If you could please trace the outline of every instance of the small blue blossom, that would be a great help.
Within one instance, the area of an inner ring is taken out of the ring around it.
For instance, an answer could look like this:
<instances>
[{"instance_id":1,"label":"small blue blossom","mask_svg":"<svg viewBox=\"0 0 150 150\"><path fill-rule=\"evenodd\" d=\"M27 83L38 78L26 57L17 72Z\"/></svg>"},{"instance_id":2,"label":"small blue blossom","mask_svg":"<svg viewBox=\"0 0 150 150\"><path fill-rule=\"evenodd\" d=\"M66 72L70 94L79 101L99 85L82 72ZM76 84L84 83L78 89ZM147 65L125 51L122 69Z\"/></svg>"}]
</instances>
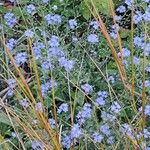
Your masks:
<instances>
[{"instance_id":1,"label":"small blue blossom","mask_svg":"<svg viewBox=\"0 0 150 150\"><path fill-rule=\"evenodd\" d=\"M110 134L110 130L108 124L103 124L105 125L100 126L100 131L107 136L111 135Z\"/></svg>"},{"instance_id":2,"label":"small blue blossom","mask_svg":"<svg viewBox=\"0 0 150 150\"><path fill-rule=\"evenodd\" d=\"M41 92L43 97L45 97L47 93L51 90L52 87L56 88L57 87L57 83L54 79L54 81L50 80L50 81L45 82L47 83L41 84Z\"/></svg>"},{"instance_id":3,"label":"small blue blossom","mask_svg":"<svg viewBox=\"0 0 150 150\"><path fill-rule=\"evenodd\" d=\"M43 113L44 109L43 111L43 107L41 103L42 102L37 102L35 106L35 109L40 112Z\"/></svg>"},{"instance_id":4,"label":"small blue blossom","mask_svg":"<svg viewBox=\"0 0 150 150\"><path fill-rule=\"evenodd\" d=\"M41 1L45 4L48 4L49 0L43 0Z\"/></svg>"},{"instance_id":5,"label":"small blue blossom","mask_svg":"<svg viewBox=\"0 0 150 150\"><path fill-rule=\"evenodd\" d=\"M150 150L150 147L147 147L143 150Z\"/></svg>"},{"instance_id":6,"label":"small blue blossom","mask_svg":"<svg viewBox=\"0 0 150 150\"><path fill-rule=\"evenodd\" d=\"M16 138L17 136L16 132L12 132L11 134L13 138Z\"/></svg>"},{"instance_id":7,"label":"small blue blossom","mask_svg":"<svg viewBox=\"0 0 150 150\"><path fill-rule=\"evenodd\" d=\"M72 140L74 138L79 138L81 136L82 132L81 127L80 128L79 124L74 124L71 130L71 136Z\"/></svg>"},{"instance_id":8,"label":"small blue blossom","mask_svg":"<svg viewBox=\"0 0 150 150\"><path fill-rule=\"evenodd\" d=\"M138 47L143 49L144 47L144 39L145 38L141 37L135 36L137 37L134 37L133 41L134 45Z\"/></svg>"},{"instance_id":9,"label":"small blue blossom","mask_svg":"<svg viewBox=\"0 0 150 150\"><path fill-rule=\"evenodd\" d=\"M13 91L17 84L15 79L10 78L10 79L7 80L8 88L9 88L7 92L7 96L11 97L12 95L13 97L14 92Z\"/></svg>"},{"instance_id":10,"label":"small blue blossom","mask_svg":"<svg viewBox=\"0 0 150 150\"><path fill-rule=\"evenodd\" d=\"M44 144L36 140L35 140L33 141L32 142L32 149L35 150L44 150Z\"/></svg>"},{"instance_id":11,"label":"small blue blossom","mask_svg":"<svg viewBox=\"0 0 150 150\"><path fill-rule=\"evenodd\" d=\"M54 65L53 67L52 63L47 59L43 61L41 67L42 65L42 69L46 71L50 71L48 70L53 69Z\"/></svg>"},{"instance_id":12,"label":"small blue blossom","mask_svg":"<svg viewBox=\"0 0 150 150\"><path fill-rule=\"evenodd\" d=\"M92 136L93 139L95 143L101 143L104 137L100 134L97 132L95 132Z\"/></svg>"},{"instance_id":13,"label":"small blue blossom","mask_svg":"<svg viewBox=\"0 0 150 150\"><path fill-rule=\"evenodd\" d=\"M120 28L118 24L113 25L111 26L112 30L110 33L110 36L114 39L118 38L117 37L117 32L118 32Z\"/></svg>"},{"instance_id":14,"label":"small blue blossom","mask_svg":"<svg viewBox=\"0 0 150 150\"><path fill-rule=\"evenodd\" d=\"M89 25L91 25L89 26L96 30L99 28L99 23L96 21L91 21Z\"/></svg>"},{"instance_id":15,"label":"small blue blossom","mask_svg":"<svg viewBox=\"0 0 150 150\"><path fill-rule=\"evenodd\" d=\"M149 56L150 54L150 43L147 43L145 47L145 51L144 51L146 56Z\"/></svg>"},{"instance_id":16,"label":"small blue blossom","mask_svg":"<svg viewBox=\"0 0 150 150\"><path fill-rule=\"evenodd\" d=\"M148 65L145 67L145 71L149 72L150 74L150 65Z\"/></svg>"},{"instance_id":17,"label":"small blue blossom","mask_svg":"<svg viewBox=\"0 0 150 150\"><path fill-rule=\"evenodd\" d=\"M87 119L91 118L92 114L91 104L87 103L85 103L82 109L77 115L76 117L79 124L83 124Z\"/></svg>"},{"instance_id":18,"label":"small blue blossom","mask_svg":"<svg viewBox=\"0 0 150 150\"><path fill-rule=\"evenodd\" d=\"M133 15L133 20L135 24L137 24L142 21L143 17L143 15L140 11L136 11L134 17Z\"/></svg>"},{"instance_id":19,"label":"small blue blossom","mask_svg":"<svg viewBox=\"0 0 150 150\"><path fill-rule=\"evenodd\" d=\"M66 137L65 135L62 139L62 142L61 142L64 148L65 148L69 149L71 145L71 137L66 135Z\"/></svg>"},{"instance_id":20,"label":"small blue blossom","mask_svg":"<svg viewBox=\"0 0 150 150\"><path fill-rule=\"evenodd\" d=\"M29 38L33 38L34 34L35 33L31 30L29 29L25 31L24 35Z\"/></svg>"},{"instance_id":21,"label":"small blue blossom","mask_svg":"<svg viewBox=\"0 0 150 150\"><path fill-rule=\"evenodd\" d=\"M96 102L97 106L104 106L106 102L106 97L107 99L108 95L107 91L99 91L97 95L99 96L96 98Z\"/></svg>"},{"instance_id":22,"label":"small blue blossom","mask_svg":"<svg viewBox=\"0 0 150 150\"><path fill-rule=\"evenodd\" d=\"M5 14L4 17L7 27L8 26L11 28L15 27L14 26L17 22L17 20L12 12L9 12Z\"/></svg>"},{"instance_id":23,"label":"small blue blossom","mask_svg":"<svg viewBox=\"0 0 150 150\"><path fill-rule=\"evenodd\" d=\"M23 99L19 102L22 107L27 108L29 105L29 103L27 99Z\"/></svg>"},{"instance_id":24,"label":"small blue blossom","mask_svg":"<svg viewBox=\"0 0 150 150\"><path fill-rule=\"evenodd\" d=\"M121 111L121 107L119 103L116 101L114 101L111 106L111 111L115 113L119 113Z\"/></svg>"},{"instance_id":25,"label":"small blue blossom","mask_svg":"<svg viewBox=\"0 0 150 150\"><path fill-rule=\"evenodd\" d=\"M109 136L107 140L107 143L110 144L114 144L115 141L113 136Z\"/></svg>"},{"instance_id":26,"label":"small blue blossom","mask_svg":"<svg viewBox=\"0 0 150 150\"><path fill-rule=\"evenodd\" d=\"M115 31L111 31L113 32L110 32L110 36L114 39L118 39L116 38L118 37L116 32Z\"/></svg>"},{"instance_id":27,"label":"small blue blossom","mask_svg":"<svg viewBox=\"0 0 150 150\"><path fill-rule=\"evenodd\" d=\"M16 86L16 80L11 78L7 80L7 81L9 88L14 89Z\"/></svg>"},{"instance_id":28,"label":"small blue blossom","mask_svg":"<svg viewBox=\"0 0 150 150\"><path fill-rule=\"evenodd\" d=\"M81 87L84 91L86 94L91 93L93 90L93 86L87 83L83 85L81 85Z\"/></svg>"},{"instance_id":29,"label":"small blue blossom","mask_svg":"<svg viewBox=\"0 0 150 150\"><path fill-rule=\"evenodd\" d=\"M95 34L90 34L89 36L88 34L87 41L92 44L98 43L99 39L97 35Z\"/></svg>"},{"instance_id":30,"label":"small blue blossom","mask_svg":"<svg viewBox=\"0 0 150 150\"><path fill-rule=\"evenodd\" d=\"M25 63L26 61L27 63L28 56L26 52L19 52L21 53L17 53L17 55L13 58L15 59L15 63L16 63L18 67Z\"/></svg>"},{"instance_id":31,"label":"small blue blossom","mask_svg":"<svg viewBox=\"0 0 150 150\"><path fill-rule=\"evenodd\" d=\"M52 47L58 47L59 45L59 37L54 35L53 34L48 42L49 46Z\"/></svg>"},{"instance_id":32,"label":"small blue blossom","mask_svg":"<svg viewBox=\"0 0 150 150\"><path fill-rule=\"evenodd\" d=\"M131 9L132 8L132 4L133 0L125 0L125 4L127 4L128 8Z\"/></svg>"},{"instance_id":33,"label":"small blue blossom","mask_svg":"<svg viewBox=\"0 0 150 150\"><path fill-rule=\"evenodd\" d=\"M36 8L33 4L29 4L26 8L27 13L31 15L32 15L36 12Z\"/></svg>"},{"instance_id":34,"label":"small blue blossom","mask_svg":"<svg viewBox=\"0 0 150 150\"><path fill-rule=\"evenodd\" d=\"M150 22L150 6L148 8L147 6L147 10L146 8L144 15L143 13L143 17L146 22Z\"/></svg>"},{"instance_id":35,"label":"small blue blossom","mask_svg":"<svg viewBox=\"0 0 150 150\"><path fill-rule=\"evenodd\" d=\"M99 97L97 98L96 99L96 105L99 106L104 106L106 103L106 99L102 98L103 97Z\"/></svg>"},{"instance_id":36,"label":"small blue blossom","mask_svg":"<svg viewBox=\"0 0 150 150\"><path fill-rule=\"evenodd\" d=\"M57 7L59 6L55 5L51 8L55 11L59 8Z\"/></svg>"},{"instance_id":37,"label":"small blue blossom","mask_svg":"<svg viewBox=\"0 0 150 150\"><path fill-rule=\"evenodd\" d=\"M41 42L35 42L33 45L32 50L33 48L34 55L36 60L41 58L41 50L45 48L45 45Z\"/></svg>"},{"instance_id":38,"label":"small blue blossom","mask_svg":"<svg viewBox=\"0 0 150 150\"><path fill-rule=\"evenodd\" d=\"M16 42L16 40L12 38L11 39L10 38L6 44L7 48L12 51L15 46Z\"/></svg>"},{"instance_id":39,"label":"small blue blossom","mask_svg":"<svg viewBox=\"0 0 150 150\"><path fill-rule=\"evenodd\" d=\"M150 105L146 105L144 111L145 115L150 116Z\"/></svg>"},{"instance_id":40,"label":"small blue blossom","mask_svg":"<svg viewBox=\"0 0 150 150\"><path fill-rule=\"evenodd\" d=\"M113 84L115 83L115 78L113 76L109 76L107 79L107 81Z\"/></svg>"},{"instance_id":41,"label":"small blue blossom","mask_svg":"<svg viewBox=\"0 0 150 150\"><path fill-rule=\"evenodd\" d=\"M59 114L63 112L67 112L68 110L68 104L66 103L64 103L60 105L58 109L58 112Z\"/></svg>"},{"instance_id":42,"label":"small blue blossom","mask_svg":"<svg viewBox=\"0 0 150 150\"><path fill-rule=\"evenodd\" d=\"M124 57L129 57L130 55L130 51L126 48L122 48L122 52L119 52L118 55L119 56L121 57L121 55Z\"/></svg>"},{"instance_id":43,"label":"small blue blossom","mask_svg":"<svg viewBox=\"0 0 150 150\"><path fill-rule=\"evenodd\" d=\"M51 119L48 119L48 121L51 127L54 128L56 127L56 123L54 119L53 118L49 118Z\"/></svg>"},{"instance_id":44,"label":"small blue blossom","mask_svg":"<svg viewBox=\"0 0 150 150\"><path fill-rule=\"evenodd\" d=\"M133 59L134 66L135 65L139 65L140 63L140 58L134 56Z\"/></svg>"},{"instance_id":45,"label":"small blue blossom","mask_svg":"<svg viewBox=\"0 0 150 150\"><path fill-rule=\"evenodd\" d=\"M74 19L70 19L69 21L69 25L70 29L75 29L77 26L77 21Z\"/></svg>"},{"instance_id":46,"label":"small blue blossom","mask_svg":"<svg viewBox=\"0 0 150 150\"><path fill-rule=\"evenodd\" d=\"M121 6L123 5L119 6L116 10L121 13L124 13L126 10L125 6Z\"/></svg>"},{"instance_id":47,"label":"small blue blossom","mask_svg":"<svg viewBox=\"0 0 150 150\"><path fill-rule=\"evenodd\" d=\"M132 129L129 124L125 123L121 126L120 130L122 133L132 138L134 137L133 134Z\"/></svg>"},{"instance_id":48,"label":"small blue blossom","mask_svg":"<svg viewBox=\"0 0 150 150\"><path fill-rule=\"evenodd\" d=\"M48 58L52 58L50 59L54 58L58 58L65 57L65 55L62 49L58 47L51 47L53 48L49 48L48 51Z\"/></svg>"},{"instance_id":49,"label":"small blue blossom","mask_svg":"<svg viewBox=\"0 0 150 150\"><path fill-rule=\"evenodd\" d=\"M107 121L112 122L117 118L115 116L104 111L102 111L101 116L101 118L104 119L102 120L106 122Z\"/></svg>"},{"instance_id":50,"label":"small blue blossom","mask_svg":"<svg viewBox=\"0 0 150 150\"><path fill-rule=\"evenodd\" d=\"M119 22L122 18L122 16L118 15L120 16L116 15L115 14L114 18L116 22Z\"/></svg>"},{"instance_id":51,"label":"small blue blossom","mask_svg":"<svg viewBox=\"0 0 150 150\"><path fill-rule=\"evenodd\" d=\"M57 14L53 15L52 14L48 14L44 17L48 24L49 25L57 25L61 23L62 21L61 16Z\"/></svg>"},{"instance_id":52,"label":"small blue blossom","mask_svg":"<svg viewBox=\"0 0 150 150\"><path fill-rule=\"evenodd\" d=\"M73 69L74 65L75 62L72 60L68 60L64 57L62 57L57 61L59 61L59 65L64 68L67 72L71 71Z\"/></svg>"}]
</instances>

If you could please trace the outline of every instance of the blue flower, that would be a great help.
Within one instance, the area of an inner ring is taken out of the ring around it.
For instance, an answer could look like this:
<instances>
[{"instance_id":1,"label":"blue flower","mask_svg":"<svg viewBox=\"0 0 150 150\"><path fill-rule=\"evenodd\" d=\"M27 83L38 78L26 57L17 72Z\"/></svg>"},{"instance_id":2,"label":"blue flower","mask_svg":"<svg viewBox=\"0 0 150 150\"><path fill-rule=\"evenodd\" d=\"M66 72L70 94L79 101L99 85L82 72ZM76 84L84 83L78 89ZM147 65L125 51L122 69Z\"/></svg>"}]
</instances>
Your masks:
<instances>
[{"instance_id":1,"label":"blue flower","mask_svg":"<svg viewBox=\"0 0 150 150\"><path fill-rule=\"evenodd\" d=\"M95 143L101 143L104 137L100 134L97 132L95 132L92 136L93 139Z\"/></svg>"},{"instance_id":2,"label":"blue flower","mask_svg":"<svg viewBox=\"0 0 150 150\"><path fill-rule=\"evenodd\" d=\"M115 116L111 114L104 111L102 111L101 116L101 117L103 120L103 121L107 122L105 121L110 121L111 122L115 120L117 118Z\"/></svg>"},{"instance_id":3,"label":"blue flower","mask_svg":"<svg viewBox=\"0 0 150 150\"><path fill-rule=\"evenodd\" d=\"M31 15L32 15L36 12L36 8L33 4L29 4L26 8L27 13Z\"/></svg>"},{"instance_id":4,"label":"blue flower","mask_svg":"<svg viewBox=\"0 0 150 150\"><path fill-rule=\"evenodd\" d=\"M83 85L81 85L81 87L84 91L86 94L91 93L93 91L93 87L89 84L87 83Z\"/></svg>"},{"instance_id":5,"label":"blue flower","mask_svg":"<svg viewBox=\"0 0 150 150\"><path fill-rule=\"evenodd\" d=\"M105 125L100 126L100 131L107 136L111 135L110 134L110 130L108 124L103 124Z\"/></svg>"},{"instance_id":6,"label":"blue flower","mask_svg":"<svg viewBox=\"0 0 150 150\"><path fill-rule=\"evenodd\" d=\"M6 20L6 25L10 27L11 28L13 28L16 23L17 23L17 19L15 18L13 13L9 12L4 15L5 22Z\"/></svg>"},{"instance_id":7,"label":"blue flower","mask_svg":"<svg viewBox=\"0 0 150 150\"><path fill-rule=\"evenodd\" d=\"M29 38L33 38L34 34L35 33L31 30L29 29L25 31L24 35Z\"/></svg>"},{"instance_id":8,"label":"blue flower","mask_svg":"<svg viewBox=\"0 0 150 150\"><path fill-rule=\"evenodd\" d=\"M150 116L150 105L146 105L144 111L145 115Z\"/></svg>"},{"instance_id":9,"label":"blue flower","mask_svg":"<svg viewBox=\"0 0 150 150\"><path fill-rule=\"evenodd\" d=\"M97 95L99 96L96 98L96 102L97 106L104 106L106 102L106 98L108 97L108 92L106 91L99 91Z\"/></svg>"},{"instance_id":10,"label":"blue flower","mask_svg":"<svg viewBox=\"0 0 150 150\"><path fill-rule=\"evenodd\" d=\"M19 102L22 107L27 108L29 105L29 103L27 99L23 99Z\"/></svg>"},{"instance_id":11,"label":"blue flower","mask_svg":"<svg viewBox=\"0 0 150 150\"><path fill-rule=\"evenodd\" d=\"M48 70L53 69L54 65L53 67L52 63L47 59L43 61L41 67L42 65L42 69L46 71L50 71Z\"/></svg>"},{"instance_id":12,"label":"blue flower","mask_svg":"<svg viewBox=\"0 0 150 150\"><path fill-rule=\"evenodd\" d=\"M79 124L74 124L71 130L71 136L72 140L74 138L79 138L82 133L81 126L80 128Z\"/></svg>"},{"instance_id":13,"label":"blue flower","mask_svg":"<svg viewBox=\"0 0 150 150\"><path fill-rule=\"evenodd\" d=\"M63 112L67 112L68 110L68 104L66 103L64 103L60 105L58 109L58 112L59 114Z\"/></svg>"},{"instance_id":14,"label":"blue flower","mask_svg":"<svg viewBox=\"0 0 150 150\"><path fill-rule=\"evenodd\" d=\"M119 113L121 111L121 107L119 103L116 101L114 101L111 106L111 111L115 113Z\"/></svg>"},{"instance_id":15,"label":"blue flower","mask_svg":"<svg viewBox=\"0 0 150 150\"><path fill-rule=\"evenodd\" d=\"M132 138L134 137L134 135L132 131L132 129L128 123L124 123L121 127L120 130L122 133Z\"/></svg>"},{"instance_id":16,"label":"blue flower","mask_svg":"<svg viewBox=\"0 0 150 150\"><path fill-rule=\"evenodd\" d=\"M48 4L49 0L43 0L41 1L45 4Z\"/></svg>"},{"instance_id":17,"label":"blue flower","mask_svg":"<svg viewBox=\"0 0 150 150\"><path fill-rule=\"evenodd\" d=\"M142 13L140 11L136 11L134 17L133 15L133 20L135 24L137 24L142 21L143 17Z\"/></svg>"},{"instance_id":18,"label":"blue flower","mask_svg":"<svg viewBox=\"0 0 150 150\"><path fill-rule=\"evenodd\" d=\"M77 26L77 21L74 19L70 19L69 21L69 25L70 29L75 29Z\"/></svg>"},{"instance_id":19,"label":"blue flower","mask_svg":"<svg viewBox=\"0 0 150 150\"><path fill-rule=\"evenodd\" d=\"M94 29L97 30L99 27L99 23L96 21L91 21L89 25Z\"/></svg>"},{"instance_id":20,"label":"blue flower","mask_svg":"<svg viewBox=\"0 0 150 150\"><path fill-rule=\"evenodd\" d=\"M145 71L149 72L150 74L150 65L148 65L145 67Z\"/></svg>"},{"instance_id":21,"label":"blue flower","mask_svg":"<svg viewBox=\"0 0 150 150\"><path fill-rule=\"evenodd\" d=\"M28 56L26 52L21 52L17 54L14 58L15 59L15 63L16 63L18 67L25 63L26 61L27 63L27 60Z\"/></svg>"},{"instance_id":22,"label":"blue flower","mask_svg":"<svg viewBox=\"0 0 150 150\"><path fill-rule=\"evenodd\" d=\"M47 93L52 89L50 88L56 88L57 87L57 83L54 79L54 81L50 80L49 81L45 82L47 83L41 84L41 92L43 97L45 97Z\"/></svg>"},{"instance_id":23,"label":"blue flower","mask_svg":"<svg viewBox=\"0 0 150 150\"><path fill-rule=\"evenodd\" d=\"M130 51L126 48L122 48L122 53L120 52L119 51L118 56L122 57L121 56L121 53L123 57L129 57L130 55Z\"/></svg>"},{"instance_id":24,"label":"blue flower","mask_svg":"<svg viewBox=\"0 0 150 150\"><path fill-rule=\"evenodd\" d=\"M144 51L146 56L149 56L150 54L150 43L147 43L145 47L145 51Z\"/></svg>"},{"instance_id":25,"label":"blue flower","mask_svg":"<svg viewBox=\"0 0 150 150\"><path fill-rule=\"evenodd\" d=\"M143 17L146 22L150 22L150 6L145 10L145 14L144 12Z\"/></svg>"},{"instance_id":26,"label":"blue flower","mask_svg":"<svg viewBox=\"0 0 150 150\"><path fill-rule=\"evenodd\" d=\"M59 37L58 37L54 35L53 34L48 42L49 46L52 47L58 47L59 45Z\"/></svg>"},{"instance_id":27,"label":"blue flower","mask_svg":"<svg viewBox=\"0 0 150 150\"><path fill-rule=\"evenodd\" d=\"M48 119L48 121L51 127L54 128L56 127L56 123L54 119L53 118L49 118L51 119Z\"/></svg>"},{"instance_id":28,"label":"blue flower","mask_svg":"<svg viewBox=\"0 0 150 150\"><path fill-rule=\"evenodd\" d=\"M49 25L57 25L61 23L62 21L61 16L57 14L53 15L52 14L48 14L44 17L48 24Z\"/></svg>"},{"instance_id":29,"label":"blue flower","mask_svg":"<svg viewBox=\"0 0 150 150\"><path fill-rule=\"evenodd\" d=\"M40 112L43 113L44 110L43 109L42 103L41 102L37 102L35 105L35 109Z\"/></svg>"},{"instance_id":30,"label":"blue flower","mask_svg":"<svg viewBox=\"0 0 150 150\"><path fill-rule=\"evenodd\" d=\"M71 137L66 135L63 137L62 138L62 142L61 142L64 148L65 148L69 149L71 145Z\"/></svg>"},{"instance_id":31,"label":"blue flower","mask_svg":"<svg viewBox=\"0 0 150 150\"><path fill-rule=\"evenodd\" d=\"M65 70L69 72L70 71L73 69L74 65L74 61L70 60L68 60L64 57L62 57L58 60L59 62L59 64L62 68L63 66Z\"/></svg>"},{"instance_id":32,"label":"blue flower","mask_svg":"<svg viewBox=\"0 0 150 150\"><path fill-rule=\"evenodd\" d=\"M116 10L121 13L124 13L126 10L125 6L121 6L123 5L119 6Z\"/></svg>"},{"instance_id":33,"label":"blue flower","mask_svg":"<svg viewBox=\"0 0 150 150\"><path fill-rule=\"evenodd\" d=\"M87 119L91 118L92 114L92 111L91 104L87 103L85 103L82 109L77 115L76 117L79 124L83 124Z\"/></svg>"},{"instance_id":34,"label":"blue flower","mask_svg":"<svg viewBox=\"0 0 150 150\"><path fill-rule=\"evenodd\" d=\"M131 9L132 7L133 0L125 0L125 4L127 4L128 8Z\"/></svg>"},{"instance_id":35,"label":"blue flower","mask_svg":"<svg viewBox=\"0 0 150 150\"><path fill-rule=\"evenodd\" d=\"M110 144L114 144L114 137L113 136L109 136L107 140L107 143Z\"/></svg>"},{"instance_id":36,"label":"blue flower","mask_svg":"<svg viewBox=\"0 0 150 150\"><path fill-rule=\"evenodd\" d=\"M99 39L97 35L95 34L91 34L89 35L88 35L87 39L89 43L93 44L98 43Z\"/></svg>"},{"instance_id":37,"label":"blue flower","mask_svg":"<svg viewBox=\"0 0 150 150\"><path fill-rule=\"evenodd\" d=\"M34 43L32 48L34 53L35 59L40 59L41 57L41 50L45 48L45 45L41 42L36 42Z\"/></svg>"},{"instance_id":38,"label":"blue flower","mask_svg":"<svg viewBox=\"0 0 150 150\"><path fill-rule=\"evenodd\" d=\"M140 63L140 58L134 56L133 59L134 66L135 65L139 65Z\"/></svg>"},{"instance_id":39,"label":"blue flower","mask_svg":"<svg viewBox=\"0 0 150 150\"><path fill-rule=\"evenodd\" d=\"M32 142L32 146L33 150L44 150L44 144L36 140L35 140L33 141Z\"/></svg>"},{"instance_id":40,"label":"blue flower","mask_svg":"<svg viewBox=\"0 0 150 150\"><path fill-rule=\"evenodd\" d=\"M134 37L133 41L134 45L138 47L143 49L144 47L144 39L145 38L141 37L135 36L137 37Z\"/></svg>"},{"instance_id":41,"label":"blue flower","mask_svg":"<svg viewBox=\"0 0 150 150\"><path fill-rule=\"evenodd\" d=\"M11 39L10 38L6 44L7 48L12 51L16 43L16 40L12 38Z\"/></svg>"}]
</instances>

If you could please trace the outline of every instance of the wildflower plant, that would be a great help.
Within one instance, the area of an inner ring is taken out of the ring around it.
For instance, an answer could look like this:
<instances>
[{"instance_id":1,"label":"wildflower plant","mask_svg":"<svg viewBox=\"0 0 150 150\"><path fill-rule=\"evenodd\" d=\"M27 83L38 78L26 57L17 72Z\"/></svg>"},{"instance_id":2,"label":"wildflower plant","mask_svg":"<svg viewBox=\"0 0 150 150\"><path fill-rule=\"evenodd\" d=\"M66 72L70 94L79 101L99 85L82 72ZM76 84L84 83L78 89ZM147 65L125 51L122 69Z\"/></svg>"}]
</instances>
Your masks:
<instances>
[{"instance_id":1,"label":"wildflower plant","mask_svg":"<svg viewBox=\"0 0 150 150\"><path fill-rule=\"evenodd\" d=\"M73 1L63 0L33 0L31 1L9 0L8 4L5 2L0 5L0 100L0 149L33 149L38 150L85 149L142 149L147 150L150 146L150 104L149 100L150 96L150 40L149 36L150 30L150 7L149 0L142 0L138 2L133 0L123 0L119 1L105 0L98 1L96 0Z\"/></svg>"}]
</instances>

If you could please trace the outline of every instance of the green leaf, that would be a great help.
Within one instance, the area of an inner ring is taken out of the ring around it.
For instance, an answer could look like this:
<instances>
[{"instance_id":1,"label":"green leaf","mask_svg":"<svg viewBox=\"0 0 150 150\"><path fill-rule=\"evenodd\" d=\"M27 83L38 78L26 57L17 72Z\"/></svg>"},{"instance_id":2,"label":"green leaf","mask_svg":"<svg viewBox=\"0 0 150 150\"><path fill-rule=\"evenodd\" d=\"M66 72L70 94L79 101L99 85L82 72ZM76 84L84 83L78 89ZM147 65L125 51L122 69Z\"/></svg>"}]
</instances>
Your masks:
<instances>
[{"instance_id":1,"label":"green leaf","mask_svg":"<svg viewBox=\"0 0 150 150\"><path fill-rule=\"evenodd\" d=\"M90 19L91 15L90 11L86 5L84 1L80 4L80 6L79 7L81 12L83 16L86 20Z\"/></svg>"},{"instance_id":2,"label":"green leaf","mask_svg":"<svg viewBox=\"0 0 150 150\"><path fill-rule=\"evenodd\" d=\"M109 0L92 0L93 3L98 11L99 12L105 15L110 16L111 14L111 10L109 4ZM92 5L91 0L85 0L80 4L79 8L80 6L80 10L84 18L88 20L91 16L91 12L90 12L89 8L92 9L93 9Z\"/></svg>"}]
</instances>

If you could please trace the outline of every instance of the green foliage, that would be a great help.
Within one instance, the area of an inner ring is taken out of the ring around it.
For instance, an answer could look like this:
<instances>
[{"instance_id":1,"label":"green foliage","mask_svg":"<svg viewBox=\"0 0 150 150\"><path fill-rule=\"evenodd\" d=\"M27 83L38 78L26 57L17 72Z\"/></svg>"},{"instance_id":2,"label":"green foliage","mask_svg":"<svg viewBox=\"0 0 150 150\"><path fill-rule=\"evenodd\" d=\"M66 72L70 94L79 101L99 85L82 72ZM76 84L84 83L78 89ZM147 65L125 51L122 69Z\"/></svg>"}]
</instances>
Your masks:
<instances>
[{"instance_id":1,"label":"green foliage","mask_svg":"<svg viewBox=\"0 0 150 150\"><path fill-rule=\"evenodd\" d=\"M93 1L89 0L85 0L80 4L79 8L80 6L80 10L85 19L87 19L87 20L91 17L91 13L89 9L91 9L92 11L93 7L92 3L93 3L98 11L104 15L110 16L111 14L111 10L109 4L109 0L91 0Z\"/></svg>"}]
</instances>

